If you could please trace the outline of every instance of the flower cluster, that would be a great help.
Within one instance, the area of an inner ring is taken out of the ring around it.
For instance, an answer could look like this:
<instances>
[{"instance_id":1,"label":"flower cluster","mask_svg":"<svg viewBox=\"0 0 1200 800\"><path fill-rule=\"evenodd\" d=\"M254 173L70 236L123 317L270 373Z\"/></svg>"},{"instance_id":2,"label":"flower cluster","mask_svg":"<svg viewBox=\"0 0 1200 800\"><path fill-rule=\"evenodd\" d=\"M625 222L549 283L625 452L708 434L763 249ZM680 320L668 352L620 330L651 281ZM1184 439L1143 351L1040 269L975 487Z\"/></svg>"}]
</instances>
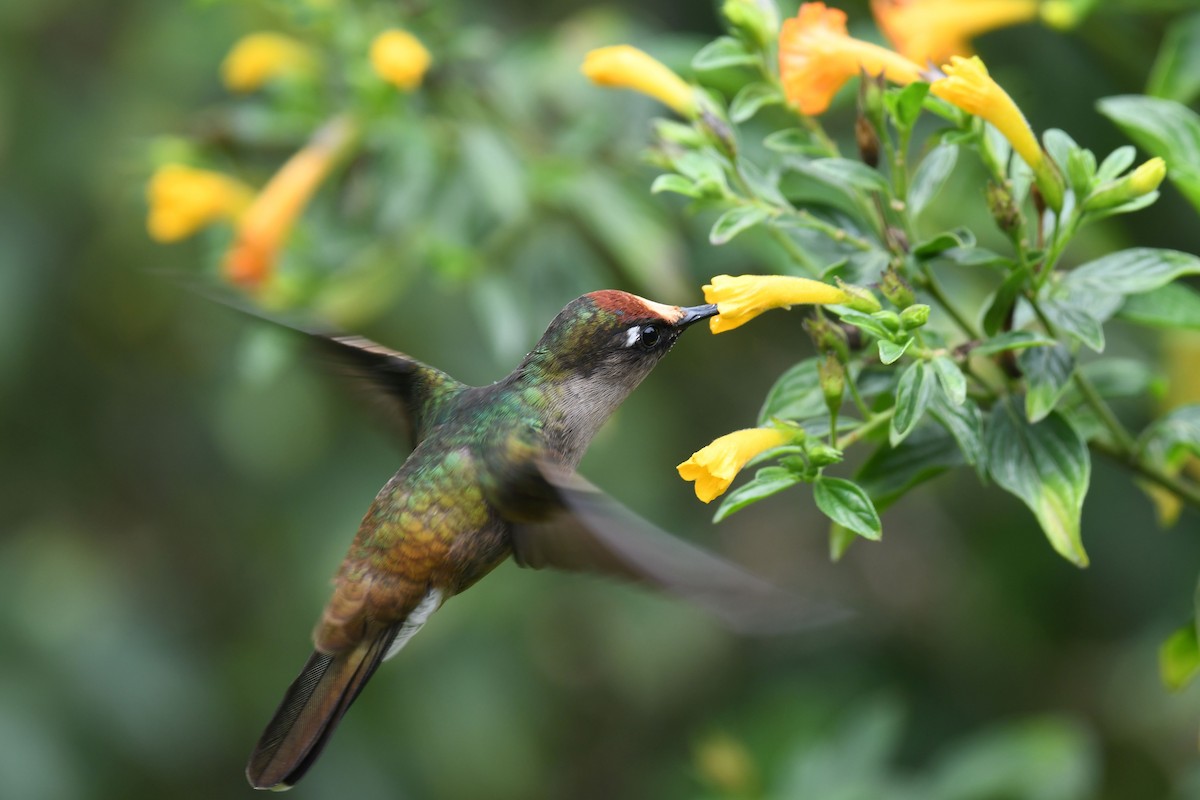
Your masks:
<instances>
[{"instance_id":1,"label":"flower cluster","mask_svg":"<svg viewBox=\"0 0 1200 800\"><path fill-rule=\"evenodd\" d=\"M217 222L228 222L234 226L234 239L222 262L225 279L245 289L259 288L271 277L280 254L298 219L329 175L349 156L360 140L361 125L352 115L339 115L318 128L304 145L280 166L277 171L257 192L235 177L173 161L157 167L147 186L147 231L154 240L166 243L184 239ZM219 69L225 86L232 92L247 93L268 89L276 82L311 78L319 73L321 61L315 49L292 37L276 32L257 32L235 42ZM432 63L432 56L416 36L402 29L387 29L373 39L366 57L378 79L406 93L419 88Z\"/></svg>"}]
</instances>

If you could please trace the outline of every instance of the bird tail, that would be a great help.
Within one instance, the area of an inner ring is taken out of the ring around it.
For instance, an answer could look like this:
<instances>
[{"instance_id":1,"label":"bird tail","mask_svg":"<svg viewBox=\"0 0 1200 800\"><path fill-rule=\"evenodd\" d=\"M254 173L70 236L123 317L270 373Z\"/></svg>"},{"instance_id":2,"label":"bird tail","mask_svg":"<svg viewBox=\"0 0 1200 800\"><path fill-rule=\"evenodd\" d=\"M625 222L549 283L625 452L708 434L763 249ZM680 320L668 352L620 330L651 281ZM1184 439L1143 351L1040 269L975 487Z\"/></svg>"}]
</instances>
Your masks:
<instances>
[{"instance_id":1,"label":"bird tail","mask_svg":"<svg viewBox=\"0 0 1200 800\"><path fill-rule=\"evenodd\" d=\"M315 650L298 676L290 685L273 717L260 738L250 758L246 773L249 783L256 789L286 790L298 782L313 764L343 716L383 660L396 633L396 628L391 628L347 652L329 655Z\"/></svg>"}]
</instances>

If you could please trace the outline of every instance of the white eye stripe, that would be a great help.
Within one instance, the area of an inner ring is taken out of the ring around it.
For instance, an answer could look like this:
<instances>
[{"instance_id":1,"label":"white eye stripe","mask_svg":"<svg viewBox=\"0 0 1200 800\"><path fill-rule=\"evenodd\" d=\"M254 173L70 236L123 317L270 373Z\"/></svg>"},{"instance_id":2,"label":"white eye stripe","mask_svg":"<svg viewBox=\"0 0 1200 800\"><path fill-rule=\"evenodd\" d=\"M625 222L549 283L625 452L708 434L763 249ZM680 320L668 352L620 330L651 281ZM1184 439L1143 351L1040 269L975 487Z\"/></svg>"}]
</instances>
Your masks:
<instances>
[{"instance_id":1,"label":"white eye stripe","mask_svg":"<svg viewBox=\"0 0 1200 800\"><path fill-rule=\"evenodd\" d=\"M640 340L642 325L637 325L629 328L626 333L625 347L627 348L636 345Z\"/></svg>"}]
</instances>

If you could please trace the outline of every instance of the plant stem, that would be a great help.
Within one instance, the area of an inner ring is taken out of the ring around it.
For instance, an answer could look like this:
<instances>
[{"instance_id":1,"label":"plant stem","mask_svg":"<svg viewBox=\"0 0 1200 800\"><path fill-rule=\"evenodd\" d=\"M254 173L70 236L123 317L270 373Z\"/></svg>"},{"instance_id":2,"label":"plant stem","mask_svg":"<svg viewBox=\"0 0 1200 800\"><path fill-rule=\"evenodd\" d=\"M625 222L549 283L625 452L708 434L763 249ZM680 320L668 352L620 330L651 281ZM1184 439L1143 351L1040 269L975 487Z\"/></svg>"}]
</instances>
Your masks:
<instances>
[{"instance_id":1,"label":"plant stem","mask_svg":"<svg viewBox=\"0 0 1200 800\"><path fill-rule=\"evenodd\" d=\"M838 441L837 448L843 451L879 428L889 423L896 410L893 407L875 415L863 424L856 428Z\"/></svg>"},{"instance_id":2,"label":"plant stem","mask_svg":"<svg viewBox=\"0 0 1200 800\"><path fill-rule=\"evenodd\" d=\"M791 237L774 225L768 224L766 228L772 237L799 266L810 276L815 278L818 274L818 268L814 261Z\"/></svg>"},{"instance_id":3,"label":"plant stem","mask_svg":"<svg viewBox=\"0 0 1200 800\"><path fill-rule=\"evenodd\" d=\"M1141 462L1136 456L1136 443L1132 436L1121 423L1087 377L1077 371L1073 374L1073 382L1085 400L1112 436L1115 444L1118 449L1131 464Z\"/></svg>"},{"instance_id":4,"label":"plant stem","mask_svg":"<svg viewBox=\"0 0 1200 800\"><path fill-rule=\"evenodd\" d=\"M961 330L972 340L978 340L982 338L982 334L953 303L935 276L931 268L926 264L923 270L925 281L925 287L930 294L937 302L951 317Z\"/></svg>"},{"instance_id":5,"label":"plant stem","mask_svg":"<svg viewBox=\"0 0 1200 800\"><path fill-rule=\"evenodd\" d=\"M1092 441L1091 447L1148 480L1175 494L1196 508L1200 508L1200 486L1175 476L1169 475L1111 444L1103 441Z\"/></svg>"}]
</instances>

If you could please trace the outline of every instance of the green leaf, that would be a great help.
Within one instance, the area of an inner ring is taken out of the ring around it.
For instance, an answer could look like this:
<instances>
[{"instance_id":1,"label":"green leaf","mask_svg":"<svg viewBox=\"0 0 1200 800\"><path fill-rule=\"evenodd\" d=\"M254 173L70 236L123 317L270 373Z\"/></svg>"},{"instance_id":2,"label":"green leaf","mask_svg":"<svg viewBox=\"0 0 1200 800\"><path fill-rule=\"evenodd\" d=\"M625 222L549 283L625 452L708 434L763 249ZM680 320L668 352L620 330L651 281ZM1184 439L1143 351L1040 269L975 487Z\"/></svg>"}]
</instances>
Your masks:
<instances>
[{"instance_id":1,"label":"green leaf","mask_svg":"<svg viewBox=\"0 0 1200 800\"><path fill-rule=\"evenodd\" d=\"M946 395L954 405L960 405L966 400L967 387L966 380L961 369L953 360L946 356L938 356L931 360L931 365Z\"/></svg>"},{"instance_id":2,"label":"green leaf","mask_svg":"<svg viewBox=\"0 0 1200 800\"><path fill-rule=\"evenodd\" d=\"M1149 77L1146 94L1187 104L1200 95L1200 11L1175 19L1168 27Z\"/></svg>"},{"instance_id":3,"label":"green leaf","mask_svg":"<svg viewBox=\"0 0 1200 800\"><path fill-rule=\"evenodd\" d=\"M745 85L737 94L730 105L729 114L731 120L736 123L741 123L751 119L763 106L779 104L783 102L783 96L775 86L764 82L756 82Z\"/></svg>"},{"instance_id":4,"label":"green leaf","mask_svg":"<svg viewBox=\"0 0 1200 800\"><path fill-rule=\"evenodd\" d=\"M789 128L773 132L764 138L763 144L766 149L780 153L807 153L813 150L814 146L812 136L806 130L799 128Z\"/></svg>"},{"instance_id":5,"label":"green leaf","mask_svg":"<svg viewBox=\"0 0 1200 800\"><path fill-rule=\"evenodd\" d=\"M737 206L726 211L716 220L709 234L710 243L717 246L725 244L744 231L767 220L770 215L768 211L758 206Z\"/></svg>"},{"instance_id":6,"label":"green leaf","mask_svg":"<svg viewBox=\"0 0 1200 800\"><path fill-rule=\"evenodd\" d=\"M1138 444L1140 451L1148 458L1169 470L1177 469L1190 456L1200 455L1200 404L1190 404L1176 408L1147 427L1139 437Z\"/></svg>"},{"instance_id":7,"label":"green leaf","mask_svg":"<svg viewBox=\"0 0 1200 800\"><path fill-rule=\"evenodd\" d=\"M1159 378L1158 372L1144 360L1132 358L1106 358L1084 363L1078 370L1091 382L1097 393L1106 398L1121 397L1134 397L1142 394L1151 388Z\"/></svg>"},{"instance_id":8,"label":"green leaf","mask_svg":"<svg viewBox=\"0 0 1200 800\"><path fill-rule=\"evenodd\" d=\"M915 218L937 194L952 173L958 154L958 146L951 144L941 144L932 149L922 160L913 177L908 196L908 208L911 216Z\"/></svg>"},{"instance_id":9,"label":"green leaf","mask_svg":"<svg viewBox=\"0 0 1200 800\"><path fill-rule=\"evenodd\" d=\"M829 539L830 560L835 563L841 560L850 545L857 537L855 533L849 529L835 522L830 524Z\"/></svg>"},{"instance_id":10,"label":"green leaf","mask_svg":"<svg viewBox=\"0 0 1200 800\"><path fill-rule=\"evenodd\" d=\"M812 160L806 165L809 169L836 185L843 187L869 191L887 192L889 188L886 178L878 171L858 161L840 158L822 158Z\"/></svg>"},{"instance_id":11,"label":"green leaf","mask_svg":"<svg viewBox=\"0 0 1200 800\"><path fill-rule=\"evenodd\" d=\"M825 414L826 410L824 396L820 386L818 371L819 358L814 357L803 360L787 370L779 377L768 392L758 418L758 425L763 426L768 425L773 418L792 420L800 420Z\"/></svg>"},{"instance_id":12,"label":"green leaf","mask_svg":"<svg viewBox=\"0 0 1200 800\"><path fill-rule=\"evenodd\" d=\"M1080 532L1080 517L1090 478L1090 458L1086 445L1069 423L1055 411L1036 424L1027 422L1023 409L1009 397L994 406L986 440L988 469L994 481L1001 487L1020 498L1034 513L1051 544L1058 553L1081 568L1087 566L1088 558L1082 544Z\"/></svg>"},{"instance_id":13,"label":"green leaf","mask_svg":"<svg viewBox=\"0 0 1200 800\"><path fill-rule=\"evenodd\" d=\"M814 499L819 509L834 522L863 537L872 540L880 540L882 531L879 516L870 498L863 489L853 482L842 479L827 477L822 475L814 482Z\"/></svg>"},{"instance_id":14,"label":"green leaf","mask_svg":"<svg viewBox=\"0 0 1200 800\"><path fill-rule=\"evenodd\" d=\"M1200 330L1200 293L1183 283L1173 282L1146 293L1129 296L1117 313L1118 318L1153 327L1193 330Z\"/></svg>"},{"instance_id":15,"label":"green leaf","mask_svg":"<svg viewBox=\"0 0 1200 800\"><path fill-rule=\"evenodd\" d=\"M1009 350L1019 350L1034 347L1041 347L1056 344L1055 340L1035 332L1023 330L1010 331L982 342L972 350L972 354L985 355L990 355Z\"/></svg>"},{"instance_id":16,"label":"green leaf","mask_svg":"<svg viewBox=\"0 0 1200 800\"><path fill-rule=\"evenodd\" d=\"M1026 416L1030 422L1037 422L1043 419L1053 410L1066 389L1074 371L1075 361L1070 351L1065 345L1059 343L1052 346L1030 349L1020 352L1018 363L1025 378L1027 390L1025 402Z\"/></svg>"},{"instance_id":17,"label":"green leaf","mask_svg":"<svg viewBox=\"0 0 1200 800\"><path fill-rule=\"evenodd\" d=\"M674 160L673 165L675 169L685 177L693 181L703 191L711 188L718 194L723 194L728 188L723 159L715 152L709 150L693 151L686 152Z\"/></svg>"},{"instance_id":18,"label":"green leaf","mask_svg":"<svg viewBox=\"0 0 1200 800\"><path fill-rule=\"evenodd\" d=\"M936 379L926 361L915 361L903 370L900 376L896 391L895 412L890 423L889 440L894 448L910 433L920 420L928 407L936 385Z\"/></svg>"},{"instance_id":19,"label":"green leaf","mask_svg":"<svg viewBox=\"0 0 1200 800\"><path fill-rule=\"evenodd\" d=\"M912 345L914 340L910 338L898 344L888 339L878 339L878 350L881 363L886 364L891 364L898 360L907 350Z\"/></svg>"},{"instance_id":20,"label":"green leaf","mask_svg":"<svg viewBox=\"0 0 1200 800\"><path fill-rule=\"evenodd\" d=\"M930 88L929 83L915 82L894 93L890 92L886 95L886 102L899 129L911 129L922 111L924 100L928 96Z\"/></svg>"},{"instance_id":21,"label":"green leaf","mask_svg":"<svg viewBox=\"0 0 1200 800\"><path fill-rule=\"evenodd\" d=\"M1172 100L1135 95L1125 95L1102 99L1097 104L1098 110L1117 124L1134 142L1153 155L1164 157L1167 163L1169 179L1199 211L1200 209L1200 116L1185 106Z\"/></svg>"},{"instance_id":22,"label":"green leaf","mask_svg":"<svg viewBox=\"0 0 1200 800\"><path fill-rule=\"evenodd\" d=\"M702 197L702 193L696 185L691 181L678 174L664 174L658 176L652 184L650 190L653 195L664 192L671 192L694 198Z\"/></svg>"},{"instance_id":23,"label":"green leaf","mask_svg":"<svg viewBox=\"0 0 1200 800\"><path fill-rule=\"evenodd\" d=\"M728 493L714 515L713 522L718 523L745 507L790 487L801 481L801 476L786 467L770 466L758 470L753 480Z\"/></svg>"},{"instance_id":24,"label":"green leaf","mask_svg":"<svg viewBox=\"0 0 1200 800\"><path fill-rule=\"evenodd\" d=\"M1096 178L1096 183L1104 183L1115 179L1122 174L1133 165L1136 159L1136 148L1130 145L1123 145L1110 153L1097 169Z\"/></svg>"},{"instance_id":25,"label":"green leaf","mask_svg":"<svg viewBox=\"0 0 1200 800\"><path fill-rule=\"evenodd\" d=\"M1159 663L1161 679L1166 688L1172 691L1183 690L1200 672L1200 641L1198 641L1195 621L1191 621L1175 631L1159 648Z\"/></svg>"},{"instance_id":26,"label":"green leaf","mask_svg":"<svg viewBox=\"0 0 1200 800\"><path fill-rule=\"evenodd\" d=\"M709 71L729 67L756 64L757 56L749 52L742 42L732 37L722 36L706 45L693 57L691 65L695 71Z\"/></svg>"},{"instance_id":27,"label":"green leaf","mask_svg":"<svg viewBox=\"0 0 1200 800\"><path fill-rule=\"evenodd\" d=\"M953 405L945 394L936 392L928 411L933 419L947 431L956 441L964 459L970 466L982 467L984 460L983 416L975 401L969 398L962 405Z\"/></svg>"},{"instance_id":28,"label":"green leaf","mask_svg":"<svg viewBox=\"0 0 1200 800\"><path fill-rule=\"evenodd\" d=\"M1083 265L1067 273L1063 279L1063 286L1070 292L1077 291L1116 295L1138 294L1157 289L1181 276L1200 274L1200 257L1179 251L1153 248L1132 248L1107 255Z\"/></svg>"},{"instance_id":29,"label":"green leaf","mask_svg":"<svg viewBox=\"0 0 1200 800\"><path fill-rule=\"evenodd\" d=\"M924 260L944 253L955 248L968 249L974 246L974 238L968 230L960 229L953 231L940 233L932 238L920 242L911 248L912 255Z\"/></svg>"},{"instance_id":30,"label":"green leaf","mask_svg":"<svg viewBox=\"0 0 1200 800\"><path fill-rule=\"evenodd\" d=\"M1051 128L1045 131L1042 137L1045 148L1059 167L1063 174L1067 174L1071 153L1081 149L1071 136L1060 129Z\"/></svg>"},{"instance_id":31,"label":"green leaf","mask_svg":"<svg viewBox=\"0 0 1200 800\"><path fill-rule=\"evenodd\" d=\"M1094 316L1084 307L1057 300L1046 300L1041 303L1042 312L1059 330L1087 346L1098 353L1103 352L1105 344L1102 322Z\"/></svg>"},{"instance_id":32,"label":"green leaf","mask_svg":"<svg viewBox=\"0 0 1200 800\"><path fill-rule=\"evenodd\" d=\"M849 310L837 311L841 321L859 328L879 338L889 340L892 333L875 317Z\"/></svg>"},{"instance_id":33,"label":"green leaf","mask_svg":"<svg viewBox=\"0 0 1200 800\"><path fill-rule=\"evenodd\" d=\"M897 447L882 445L872 453L855 474L854 480L869 494L878 509L886 507L912 488L964 463L964 458L954 438L938 428L927 426L918 429Z\"/></svg>"},{"instance_id":34,"label":"green leaf","mask_svg":"<svg viewBox=\"0 0 1200 800\"><path fill-rule=\"evenodd\" d=\"M983 319L983 329L989 336L993 336L1003 329L1015 304L1028 282L1030 275L1029 270L1023 268L1014 271L1008 275L994 295L988 306Z\"/></svg>"}]
</instances>

